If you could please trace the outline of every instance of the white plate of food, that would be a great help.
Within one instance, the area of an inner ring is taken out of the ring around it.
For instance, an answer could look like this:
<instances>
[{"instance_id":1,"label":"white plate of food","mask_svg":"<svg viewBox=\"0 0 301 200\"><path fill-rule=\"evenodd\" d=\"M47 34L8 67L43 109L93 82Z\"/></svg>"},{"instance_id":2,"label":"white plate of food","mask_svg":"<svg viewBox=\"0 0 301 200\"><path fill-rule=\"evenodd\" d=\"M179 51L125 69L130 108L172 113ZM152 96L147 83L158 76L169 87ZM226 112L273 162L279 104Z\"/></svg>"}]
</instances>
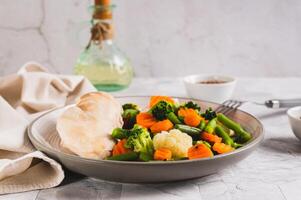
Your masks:
<instances>
[{"instance_id":1,"label":"white plate of food","mask_svg":"<svg viewBox=\"0 0 301 200\"><path fill-rule=\"evenodd\" d=\"M244 111L237 110L226 116L213 111L219 104L194 99L160 96L135 96L113 97L106 93L90 93L83 96L76 104L52 110L44 114L31 123L28 129L29 137L35 147L61 163L67 168L72 171L92 177L112 181L138 183L162 182L183 180L201 177L214 173L242 160L255 150L263 138L263 127L259 120Z\"/></svg>"}]
</instances>

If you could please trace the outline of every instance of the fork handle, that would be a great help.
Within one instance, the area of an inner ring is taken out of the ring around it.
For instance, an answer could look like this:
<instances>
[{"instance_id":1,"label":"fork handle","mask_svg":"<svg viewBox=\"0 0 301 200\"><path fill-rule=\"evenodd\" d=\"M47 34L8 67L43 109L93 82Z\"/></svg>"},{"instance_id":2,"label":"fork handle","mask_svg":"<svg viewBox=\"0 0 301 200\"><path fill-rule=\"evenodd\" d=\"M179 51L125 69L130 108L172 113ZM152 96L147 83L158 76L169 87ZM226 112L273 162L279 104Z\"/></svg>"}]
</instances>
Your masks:
<instances>
[{"instance_id":1,"label":"fork handle","mask_svg":"<svg viewBox=\"0 0 301 200\"><path fill-rule=\"evenodd\" d=\"M287 108L296 106L300 106L301 104L301 98L297 99L273 99L265 101L265 105L270 108Z\"/></svg>"}]
</instances>

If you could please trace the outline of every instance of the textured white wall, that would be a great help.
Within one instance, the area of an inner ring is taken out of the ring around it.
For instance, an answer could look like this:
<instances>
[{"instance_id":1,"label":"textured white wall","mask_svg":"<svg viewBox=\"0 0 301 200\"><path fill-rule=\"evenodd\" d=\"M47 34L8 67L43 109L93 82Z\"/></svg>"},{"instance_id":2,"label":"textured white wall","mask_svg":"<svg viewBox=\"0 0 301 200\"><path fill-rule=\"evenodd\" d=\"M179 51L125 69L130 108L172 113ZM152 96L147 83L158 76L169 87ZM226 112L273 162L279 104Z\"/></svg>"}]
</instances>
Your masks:
<instances>
[{"instance_id":1,"label":"textured white wall","mask_svg":"<svg viewBox=\"0 0 301 200\"><path fill-rule=\"evenodd\" d=\"M115 21L117 31L116 39L121 49L125 51L132 60L137 76L179 76L194 73L224 73L242 76L301 76L301 0L296 0L116 0ZM7 74L13 72L27 61L32 60L38 61L58 72L67 73L72 72L73 65L81 49L79 42L74 36L79 23L90 20L87 8L91 1L82 0L0 0L0 74ZM82 34L81 40L88 40L88 28Z\"/></svg>"}]
</instances>

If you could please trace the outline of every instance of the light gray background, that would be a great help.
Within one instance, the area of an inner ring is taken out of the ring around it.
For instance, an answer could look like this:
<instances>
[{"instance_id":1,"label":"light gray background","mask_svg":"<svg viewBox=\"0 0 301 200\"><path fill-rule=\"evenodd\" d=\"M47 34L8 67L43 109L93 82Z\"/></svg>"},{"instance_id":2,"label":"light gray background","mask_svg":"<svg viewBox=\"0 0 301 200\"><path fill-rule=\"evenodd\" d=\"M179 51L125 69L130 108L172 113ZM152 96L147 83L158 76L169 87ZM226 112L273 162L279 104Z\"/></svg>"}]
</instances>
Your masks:
<instances>
[{"instance_id":1,"label":"light gray background","mask_svg":"<svg viewBox=\"0 0 301 200\"><path fill-rule=\"evenodd\" d=\"M121 49L125 51L132 60L137 76L179 76L194 73L225 73L240 76L301 76L301 0L296 0L116 0L117 7L115 11L116 39ZM63 73L71 73L75 61L81 50L80 41L88 41L88 27L81 33L79 39L75 37L80 25L89 20L89 13L86 9L92 0L0 0L0 75L11 73L15 71L26 62L32 60L40 62L55 71Z\"/></svg>"}]
</instances>

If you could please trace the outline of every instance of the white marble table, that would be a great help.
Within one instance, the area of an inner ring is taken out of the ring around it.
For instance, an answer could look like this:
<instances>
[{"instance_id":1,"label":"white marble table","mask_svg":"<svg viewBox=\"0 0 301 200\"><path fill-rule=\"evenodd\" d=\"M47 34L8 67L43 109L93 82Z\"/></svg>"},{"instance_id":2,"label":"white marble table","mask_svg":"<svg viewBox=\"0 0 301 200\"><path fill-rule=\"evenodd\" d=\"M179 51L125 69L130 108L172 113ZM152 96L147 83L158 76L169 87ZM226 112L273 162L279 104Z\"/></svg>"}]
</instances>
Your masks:
<instances>
[{"instance_id":1,"label":"white marble table","mask_svg":"<svg viewBox=\"0 0 301 200\"><path fill-rule=\"evenodd\" d=\"M285 114L285 110L272 110L260 106L247 103L241 109L251 112L261 119L265 127L266 133L264 141L256 151L243 161L227 169L216 174L199 179L181 182L160 184L149 184L145 185L137 184L126 184L114 183L96 180L68 172L65 181L61 186L51 189L14 194L0 196L0 200L54 200L58 199L63 200L92 199L120 199L124 200L129 199L157 200L182 199L188 200L193 199L242 199L246 200L250 199L263 199L284 200L301 199L301 142L295 138L289 126L287 118ZM235 93L235 98L244 99L255 101L262 101L267 99L280 97L285 98L301 97L301 78L282 78L265 79L245 78L239 80ZM161 94L179 96L186 96L185 90L183 85L179 79L173 80L168 78L154 79L135 79L129 90L128 89L117 94L120 95L132 95Z\"/></svg>"}]
</instances>

